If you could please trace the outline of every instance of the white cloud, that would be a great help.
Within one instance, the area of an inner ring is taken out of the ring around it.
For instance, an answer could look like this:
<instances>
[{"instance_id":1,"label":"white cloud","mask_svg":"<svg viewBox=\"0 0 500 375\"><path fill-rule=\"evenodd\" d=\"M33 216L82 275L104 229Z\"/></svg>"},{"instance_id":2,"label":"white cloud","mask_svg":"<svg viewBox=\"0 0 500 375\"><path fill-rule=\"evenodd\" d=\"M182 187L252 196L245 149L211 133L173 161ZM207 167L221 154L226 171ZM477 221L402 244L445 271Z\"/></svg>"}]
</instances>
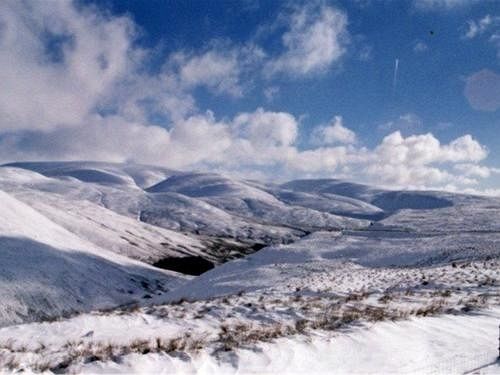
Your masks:
<instances>
[{"instance_id":1,"label":"white cloud","mask_svg":"<svg viewBox=\"0 0 500 375\"><path fill-rule=\"evenodd\" d=\"M350 144L356 143L357 140L356 135L353 131L343 126L343 118L340 116L335 116L329 124L325 126L320 126L315 128L312 134L312 142L315 144L325 145L329 145L337 143Z\"/></svg>"},{"instance_id":2,"label":"white cloud","mask_svg":"<svg viewBox=\"0 0 500 375\"><path fill-rule=\"evenodd\" d=\"M170 132L170 143L164 146L166 154L166 159L162 161L162 164L172 166L178 168L188 168L199 163L205 163L207 164L219 162L224 159L224 153L230 146L232 142L230 131L226 123L221 122L217 122L211 112L204 113L206 114L195 115L177 123L175 125Z\"/></svg>"},{"instance_id":3,"label":"white cloud","mask_svg":"<svg viewBox=\"0 0 500 375\"><path fill-rule=\"evenodd\" d=\"M288 146L294 143L298 134L298 124L293 115L282 112L265 112L262 108L258 108L254 113L243 113L235 117L233 121L233 126L238 134L251 141L254 146L258 148L268 146Z\"/></svg>"},{"instance_id":4,"label":"white cloud","mask_svg":"<svg viewBox=\"0 0 500 375\"><path fill-rule=\"evenodd\" d=\"M171 63L177 71L179 77L180 83L188 88L199 86L204 86L218 94L226 93L236 97L241 97L244 91L242 86L241 77L250 69L254 69L261 61L266 56L259 46L249 45L239 47L235 46L221 45L216 42L212 49L198 55L189 55L183 52L176 53L171 58Z\"/></svg>"},{"instance_id":5,"label":"white cloud","mask_svg":"<svg viewBox=\"0 0 500 375\"><path fill-rule=\"evenodd\" d=\"M500 75L488 69L484 69L467 77L464 92L464 94L472 108L483 111L495 111L500 108Z\"/></svg>"},{"instance_id":6,"label":"white cloud","mask_svg":"<svg viewBox=\"0 0 500 375\"><path fill-rule=\"evenodd\" d=\"M454 165L454 169L460 172L465 176L477 177L484 178L489 178L492 174L496 174L500 173L500 169L468 163L463 164L458 164Z\"/></svg>"},{"instance_id":7,"label":"white cloud","mask_svg":"<svg viewBox=\"0 0 500 375\"><path fill-rule=\"evenodd\" d=\"M242 90L239 83L239 65L235 54L220 54L214 51L210 51L200 56L195 56L184 62L180 69L180 78L182 82L189 86L205 85L210 88L219 93L227 92L235 96L242 96Z\"/></svg>"},{"instance_id":8,"label":"white cloud","mask_svg":"<svg viewBox=\"0 0 500 375\"><path fill-rule=\"evenodd\" d=\"M379 145L372 149L352 145L328 145L315 148L299 149L297 142L298 122L290 113L270 112L260 108L253 112L241 113L231 120L218 121L211 112L190 116L174 125L170 131L160 127L127 122L122 117L105 117L95 116L87 126L71 128L64 127L45 132L29 132L7 135L0 140L0 159L4 161L21 160L74 160L78 159L105 160L119 162L130 160L182 169L199 169L207 168L231 172L259 174L292 178L299 176L319 177L344 175L349 170L348 178L394 187L435 188L450 186L469 186L477 184L477 178L488 178L487 170L480 163L487 155L487 150L468 134L443 145L432 134L416 135L404 137L397 131L386 136ZM489 174L493 173L495 169L489 168ZM336 119L338 127L340 119Z\"/></svg>"},{"instance_id":9,"label":"white cloud","mask_svg":"<svg viewBox=\"0 0 500 375\"><path fill-rule=\"evenodd\" d=\"M472 20L467 21L468 29L463 37L467 39L472 39L484 33L492 27L500 23L500 16L492 16L488 14L482 18L476 21Z\"/></svg>"},{"instance_id":10,"label":"white cloud","mask_svg":"<svg viewBox=\"0 0 500 375\"><path fill-rule=\"evenodd\" d=\"M163 72L156 75L140 74L136 72L131 72L130 74L114 86L107 96L102 98L96 108L101 113L115 113L121 116L128 121L140 122L147 124L153 121L151 117L155 116L166 117L165 121L169 120L173 122L180 121L197 110L196 104L192 95L182 87L177 76L170 72ZM82 124L87 121L82 119Z\"/></svg>"},{"instance_id":11,"label":"white cloud","mask_svg":"<svg viewBox=\"0 0 500 375\"><path fill-rule=\"evenodd\" d=\"M384 163L391 164L420 165L427 165L433 163L475 161L476 162L484 159L487 155L487 150L476 141L469 135L462 136L454 140L447 145L441 145L438 139L434 137L431 133L420 135L414 135L404 138L398 130L385 137L382 142L375 150L376 158Z\"/></svg>"},{"instance_id":12,"label":"white cloud","mask_svg":"<svg viewBox=\"0 0 500 375\"><path fill-rule=\"evenodd\" d=\"M135 57L132 45L134 34L133 24L125 17L107 18L89 10L80 12L68 1L40 2L31 2L28 7L24 2L6 0L0 3L0 22L3 26L0 35L0 79L2 86L0 93L0 129L5 130L28 129L51 129L62 124L72 126L77 125L114 83L128 72ZM58 41L51 46L47 43Z\"/></svg>"},{"instance_id":13,"label":"white cloud","mask_svg":"<svg viewBox=\"0 0 500 375\"><path fill-rule=\"evenodd\" d=\"M485 35L487 36L489 42L496 48L497 52L497 56L500 60L500 31L497 30L500 25L500 16L493 16L488 14L480 19L476 20L471 20L467 21L468 26L467 30L463 36L463 39L473 39L480 36Z\"/></svg>"},{"instance_id":14,"label":"white cloud","mask_svg":"<svg viewBox=\"0 0 500 375\"><path fill-rule=\"evenodd\" d=\"M488 153L485 147L468 135L456 139L447 144L442 144L431 133L404 137L397 131L385 137L380 144L373 149L351 145L330 145L302 150L298 148L294 137L296 126L293 116L282 114L278 117L276 113L259 110L253 113L240 114L232 121L233 133L232 144L225 153L225 159L219 162L227 168L244 165L256 167L271 166L278 168L280 176L308 176L313 177L339 175L349 171L349 178L393 187L438 188L449 186L470 186L478 183L477 178L487 178L483 167L479 163L486 158ZM274 141L262 143L262 139L252 137L248 132L241 132L241 126L259 128L269 123L265 117L274 117L274 123L283 122L275 136L266 135ZM464 172L464 165L469 165L469 172L475 169L476 173ZM337 117L337 125L342 121Z\"/></svg>"},{"instance_id":15,"label":"white cloud","mask_svg":"<svg viewBox=\"0 0 500 375\"><path fill-rule=\"evenodd\" d=\"M156 164L163 163L168 160L167 152L170 141L170 135L166 129L155 126L146 126L136 123L125 122L122 118L112 116L104 118L97 115L89 118L89 122L86 126L74 127L61 127L42 132L21 132L5 135L0 138L0 160L5 161L34 160L101 160L113 162L119 162L132 161Z\"/></svg>"},{"instance_id":16,"label":"white cloud","mask_svg":"<svg viewBox=\"0 0 500 375\"><path fill-rule=\"evenodd\" d=\"M305 173L312 175L312 176L324 173L332 176L335 170L342 165L351 162L348 149L343 146L338 146L336 147L322 147L314 149L293 152L286 165L293 170L302 174Z\"/></svg>"},{"instance_id":17,"label":"white cloud","mask_svg":"<svg viewBox=\"0 0 500 375\"><path fill-rule=\"evenodd\" d=\"M367 173L380 181L398 186L408 186L419 187L444 185L448 183L471 184L477 182L462 175L454 175L444 168L439 168L438 165L446 163L479 162L487 156L487 150L469 135L458 138L446 145L442 145L432 134L416 135L405 138L398 132L394 132L384 138L381 144L376 147L372 156L372 160L366 168Z\"/></svg>"},{"instance_id":18,"label":"white cloud","mask_svg":"<svg viewBox=\"0 0 500 375\"><path fill-rule=\"evenodd\" d=\"M283 34L282 41L286 51L281 55L267 64L268 74L282 72L294 75L304 75L324 71L334 63L339 61L346 51L346 47L349 37L347 29L348 19L345 13L333 7L309 5L296 10L289 16L289 30Z\"/></svg>"},{"instance_id":19,"label":"white cloud","mask_svg":"<svg viewBox=\"0 0 500 375\"><path fill-rule=\"evenodd\" d=\"M460 162L465 161L478 162L486 158L488 154L488 150L477 141L473 139L471 135L464 135L454 140L447 145L441 147L441 161Z\"/></svg>"}]
</instances>

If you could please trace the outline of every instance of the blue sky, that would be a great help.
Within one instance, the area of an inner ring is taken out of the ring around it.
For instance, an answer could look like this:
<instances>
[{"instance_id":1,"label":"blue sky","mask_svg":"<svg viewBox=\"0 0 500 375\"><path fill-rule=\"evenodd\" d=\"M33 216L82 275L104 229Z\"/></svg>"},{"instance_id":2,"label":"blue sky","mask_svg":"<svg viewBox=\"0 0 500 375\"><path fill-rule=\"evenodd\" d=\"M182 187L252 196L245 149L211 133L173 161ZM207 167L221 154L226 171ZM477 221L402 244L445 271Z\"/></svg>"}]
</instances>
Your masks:
<instances>
[{"instance_id":1,"label":"blue sky","mask_svg":"<svg viewBox=\"0 0 500 375\"><path fill-rule=\"evenodd\" d=\"M500 1L433 0L383 1L327 1L297 2L250 0L238 1L110 1L6 2L0 20L0 73L12 91L0 96L0 112L6 120L0 123L0 158L5 161L16 159L87 159L152 163L182 169L209 169L240 176L282 179L301 177L336 177L391 186L500 193Z\"/></svg>"},{"instance_id":2,"label":"blue sky","mask_svg":"<svg viewBox=\"0 0 500 375\"><path fill-rule=\"evenodd\" d=\"M490 129L485 134L484 141L494 135L495 127L489 125L500 117L498 113L471 110L463 93L465 77L482 69L498 69L497 49L482 37L472 41L462 39L468 28L467 21L480 19L488 14L498 14L500 10L499 2L483 2L473 5L443 7L437 6L419 10L412 1L334 2L324 2L345 11L349 18L349 31L351 39L344 59L321 74L293 79L278 77L275 82L259 81L243 100L235 100L228 105L227 99L200 92L197 102L221 115L230 115L262 105L275 110L285 110L296 115L308 114L306 123L311 126L330 119L333 114L342 113L353 129L363 130L363 123L369 127L376 123L389 121L396 116L410 112L418 114L426 124L426 130L433 130L439 122L452 122L456 125L445 132L450 139L472 128L473 124ZM258 33L261 27L271 28L277 17L294 4L275 1L218 1L214 2L192 1L131 1L107 1L107 8L118 14L129 14L144 31L139 41L149 46L162 45L164 57L181 49L202 50L215 40L225 39L233 43L242 43L255 40L270 53L280 50L280 30ZM286 90L286 95L277 95L273 103L267 103L263 91L266 85L276 85ZM395 58L401 60L396 92L391 91ZM367 61L360 61L359 55L364 49L371 54ZM414 52L415 45L420 42L426 51Z\"/></svg>"}]
</instances>

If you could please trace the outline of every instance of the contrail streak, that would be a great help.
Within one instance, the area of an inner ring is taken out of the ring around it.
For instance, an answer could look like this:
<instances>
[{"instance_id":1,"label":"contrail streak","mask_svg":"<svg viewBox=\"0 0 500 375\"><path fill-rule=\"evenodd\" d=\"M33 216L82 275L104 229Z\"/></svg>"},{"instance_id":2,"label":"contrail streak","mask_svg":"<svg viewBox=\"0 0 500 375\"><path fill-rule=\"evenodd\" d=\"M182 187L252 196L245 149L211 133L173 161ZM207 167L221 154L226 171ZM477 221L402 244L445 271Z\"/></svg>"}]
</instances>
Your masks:
<instances>
[{"instance_id":1,"label":"contrail streak","mask_svg":"<svg viewBox=\"0 0 500 375\"><path fill-rule=\"evenodd\" d=\"M398 74L399 60L397 57L395 60L394 72L393 81L393 93L394 93L396 89Z\"/></svg>"}]
</instances>

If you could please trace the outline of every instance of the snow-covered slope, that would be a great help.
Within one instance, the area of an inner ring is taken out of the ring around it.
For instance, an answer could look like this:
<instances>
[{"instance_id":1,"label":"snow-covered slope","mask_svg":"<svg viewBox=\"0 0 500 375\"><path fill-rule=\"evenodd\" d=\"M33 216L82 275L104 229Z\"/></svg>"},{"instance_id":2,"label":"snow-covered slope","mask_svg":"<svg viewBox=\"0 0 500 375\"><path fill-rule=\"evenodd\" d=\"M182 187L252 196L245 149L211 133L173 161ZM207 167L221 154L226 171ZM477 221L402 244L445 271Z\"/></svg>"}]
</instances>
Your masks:
<instances>
[{"instance_id":1,"label":"snow-covered slope","mask_svg":"<svg viewBox=\"0 0 500 375\"><path fill-rule=\"evenodd\" d=\"M276 288L289 289L290 285L305 287L315 288L311 280L317 280L329 274L338 276L343 275L346 279L335 286L336 291L345 293L356 287L354 280L367 270L384 273L384 269L391 269L405 267L434 267L448 265L455 262L478 261L488 259L500 259L500 233L479 234L475 233L468 233L448 235L419 235L411 233L400 233L392 231L363 231L346 233L336 232L317 232L292 244L266 247L259 252L220 266L181 286L168 294L170 300L186 299L195 300L252 291L263 291ZM376 286L375 278L370 282Z\"/></svg>"},{"instance_id":2,"label":"snow-covered slope","mask_svg":"<svg viewBox=\"0 0 500 375\"><path fill-rule=\"evenodd\" d=\"M349 197L363 201L370 201L374 195L380 192L383 192L383 190L371 187L366 185L348 182L336 179L301 179L299 180L294 180L280 185L280 187L288 190L311 193L322 194L334 194Z\"/></svg>"},{"instance_id":3,"label":"snow-covered slope","mask_svg":"<svg viewBox=\"0 0 500 375\"><path fill-rule=\"evenodd\" d=\"M354 184L355 195L372 203L364 206L356 202L357 206L367 210L376 202L385 208L380 220L366 227L328 232L318 231L291 244L270 246L245 258L221 266L180 287L170 294L172 300L183 298L194 300L234 294L243 291L263 291L281 286L285 289L295 280L301 281L310 273L314 274L320 272L343 273L345 269L351 269L346 264L356 265L356 272L361 273L363 269L376 269L410 267L436 267L458 262L479 261L490 259L500 259L500 199L438 192L402 191L384 191ZM304 180L282 185L287 188L309 191L306 193L280 190L269 186L268 191L274 190L275 194L289 195L296 200L304 194L318 194L322 197L315 203L320 204L326 197L324 191L337 191L338 185L345 189L348 184L332 180Z\"/></svg>"},{"instance_id":4,"label":"snow-covered slope","mask_svg":"<svg viewBox=\"0 0 500 375\"><path fill-rule=\"evenodd\" d=\"M272 194L282 201L288 204L304 207L341 216L373 220L377 220L384 216L384 212L381 208L366 202L337 194L325 193L311 193L280 188L267 185L266 189Z\"/></svg>"},{"instance_id":5,"label":"snow-covered slope","mask_svg":"<svg viewBox=\"0 0 500 375\"><path fill-rule=\"evenodd\" d=\"M81 161L75 162L27 162L6 164L5 166L15 167L33 171L48 176L64 176L73 177L84 182L90 182L114 184L134 183L141 188L146 188L155 184L163 180L168 176L177 172L170 169L154 166L149 166L134 164L124 164L97 162Z\"/></svg>"},{"instance_id":6,"label":"snow-covered slope","mask_svg":"<svg viewBox=\"0 0 500 375\"><path fill-rule=\"evenodd\" d=\"M46 177L37 173L21 169L4 167L0 169L0 186L18 199L41 213L52 221L76 235L95 245L132 258L152 263L164 257L184 254L189 255L199 255L207 246L203 241L195 237L153 226L141 222L134 218L122 215L106 208L102 202L99 188L84 186L79 182L60 180Z\"/></svg>"},{"instance_id":7,"label":"snow-covered slope","mask_svg":"<svg viewBox=\"0 0 500 375\"><path fill-rule=\"evenodd\" d=\"M357 227L367 225L360 220L355 220L334 215L327 211L320 205L316 205L316 209L300 205L295 205L289 201L285 203L272 194L240 181L233 180L216 174L189 173L174 175L156 185L149 188L148 191L153 193L164 192L173 192L201 200L234 215L256 221L262 224L290 227L302 230L333 229L348 227Z\"/></svg>"},{"instance_id":8,"label":"snow-covered slope","mask_svg":"<svg viewBox=\"0 0 500 375\"><path fill-rule=\"evenodd\" d=\"M0 217L0 297L0 326L20 322L29 321L99 308L108 308L141 300L146 294L166 290L177 285L185 279L183 276L154 268L150 266L110 252L80 238L53 222L30 207L0 190L0 199L2 210Z\"/></svg>"},{"instance_id":9,"label":"snow-covered slope","mask_svg":"<svg viewBox=\"0 0 500 375\"><path fill-rule=\"evenodd\" d=\"M295 180L281 185L281 188L289 189L296 192L309 193L313 193L321 196L332 197L332 195L339 195L354 198L361 201L367 202L381 210L391 213L401 209L433 209L453 206L453 195L439 192L427 191L386 191L365 185L333 179L319 179L317 180Z\"/></svg>"},{"instance_id":10,"label":"snow-covered slope","mask_svg":"<svg viewBox=\"0 0 500 375\"><path fill-rule=\"evenodd\" d=\"M422 232L455 233L468 232L500 232L500 198L490 197L485 197L435 192L433 196L442 200L446 200L448 204L438 209L426 207L423 209L414 207L407 209L402 209L394 213L378 223L384 226L397 226L406 228L410 230Z\"/></svg>"},{"instance_id":11,"label":"snow-covered slope","mask_svg":"<svg viewBox=\"0 0 500 375\"><path fill-rule=\"evenodd\" d=\"M121 215L168 229L212 237L236 240L242 248L250 248L255 244L284 243L296 240L308 232L320 229L357 228L369 225L367 220L352 219L365 210L368 204L343 197L325 199L319 204L296 204L289 200L281 199L278 193L256 187L245 181L236 180L214 174L192 173L182 173L156 167L89 162L60 162L56 163L16 163L0 168L0 187L27 201L34 192L54 193L72 201L88 201ZM33 174L33 180L11 182L15 170L26 177L26 169ZM342 205L341 215L337 215L331 207ZM375 214L381 212L375 207L368 207L368 211ZM20 187L29 190L25 195L20 191Z\"/></svg>"},{"instance_id":12,"label":"snow-covered slope","mask_svg":"<svg viewBox=\"0 0 500 375\"><path fill-rule=\"evenodd\" d=\"M278 339L273 343L266 342L258 343L253 347L246 347L235 349L232 359L221 360L205 350L191 357L184 357L159 353L146 355L132 354L125 356L119 364L113 361L78 364L72 368L75 372L92 374L117 372L136 373L163 373L250 374L389 374L393 373L416 374L498 374L500 370L496 348L491 344L497 341L497 331L500 309L496 309L468 315L449 315L436 317L412 319L406 322L385 322L374 325L356 327L343 334L320 334L309 337L290 337Z\"/></svg>"}]
</instances>

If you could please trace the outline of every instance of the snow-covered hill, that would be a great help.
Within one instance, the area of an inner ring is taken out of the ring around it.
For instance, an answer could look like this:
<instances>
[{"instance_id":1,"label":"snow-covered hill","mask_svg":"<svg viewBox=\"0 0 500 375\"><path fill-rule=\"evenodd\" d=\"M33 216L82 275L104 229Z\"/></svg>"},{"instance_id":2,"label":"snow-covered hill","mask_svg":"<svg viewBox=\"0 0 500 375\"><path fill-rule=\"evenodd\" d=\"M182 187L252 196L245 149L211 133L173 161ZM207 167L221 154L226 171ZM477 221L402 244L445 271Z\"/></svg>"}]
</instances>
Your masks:
<instances>
[{"instance_id":1,"label":"snow-covered hill","mask_svg":"<svg viewBox=\"0 0 500 375\"><path fill-rule=\"evenodd\" d=\"M275 196L242 181L237 181L214 174L189 173L172 176L154 186L150 187L148 191L153 193L166 192L173 192L194 198L197 198L234 216L241 217L264 224L295 228L299 230L335 229L349 227L355 227L367 225L360 220L355 220L334 215L319 206L314 209L301 205L296 205L291 201L283 202Z\"/></svg>"},{"instance_id":2,"label":"snow-covered hill","mask_svg":"<svg viewBox=\"0 0 500 375\"><path fill-rule=\"evenodd\" d=\"M366 226L367 222L283 202L271 194L243 182L212 174L186 173L148 166L86 162L49 162L45 163L16 163L0 167L0 184L2 215L0 254L4 303L0 315L2 325L129 303L141 302L142 298L157 294L184 280L185 276L169 273L149 265L195 274L221 262L253 252L266 244L293 242L311 230Z\"/></svg>"},{"instance_id":3,"label":"snow-covered hill","mask_svg":"<svg viewBox=\"0 0 500 375\"><path fill-rule=\"evenodd\" d=\"M218 238L217 246L221 249L220 239L236 240L243 249L255 244L286 243L297 239L311 231L321 229L358 228L368 225L368 220L352 219L365 209L371 213L380 213L377 208L352 199L347 202L345 197L330 197L323 207L319 204L314 207L279 198L280 190L272 193L248 183L213 174L177 172L156 167L88 162L68 162L64 163L16 163L0 168L1 188L33 204L32 196L41 193L57 194L57 199L89 202L121 215L171 230ZM224 259L225 252L212 253L214 258ZM342 206L341 215L336 215L332 206ZM239 248L231 243L227 248ZM18 172L25 180L19 181ZM30 182L29 173L33 175Z\"/></svg>"},{"instance_id":4,"label":"snow-covered hill","mask_svg":"<svg viewBox=\"0 0 500 375\"><path fill-rule=\"evenodd\" d=\"M53 222L32 208L0 190L0 198L2 209L0 217L0 290L0 326L19 322L30 321L95 309L109 308L137 301L152 293L162 293L182 282L186 277L172 272L164 271L109 251L79 237Z\"/></svg>"},{"instance_id":5,"label":"snow-covered hill","mask_svg":"<svg viewBox=\"0 0 500 375\"><path fill-rule=\"evenodd\" d=\"M377 340L365 330L375 322L421 318L431 315L462 314L477 308L482 312L474 322L490 329L499 310L487 306L499 303L500 232L500 199L440 192L392 191L331 179L293 181L283 184L236 179L212 173L184 172L141 165L88 162L18 163L0 166L0 326L32 321L60 319L55 321L0 328L0 368L63 371L145 371L174 365L189 372L209 363L213 372L238 372L250 359L257 370L276 369L282 362L247 351L264 346L273 353L292 350L313 355L315 351L296 343L340 332L332 348L345 344L341 330L358 325L356 336ZM374 362L379 372L386 370L384 356ZM407 329L416 331L428 323L407 323ZM451 347L451 339L429 335L433 339ZM416 362L404 368L409 371L420 371ZM366 368L346 365L345 369L363 372ZM388 322L374 329L386 332ZM463 363L462 371L475 368ZM185 358L181 367L174 358ZM266 361L267 365L256 366L258 360ZM437 317L447 324L451 318ZM316 345L330 347L323 340ZM367 352L369 347L353 345ZM442 333L450 335L449 325Z\"/></svg>"}]
</instances>

